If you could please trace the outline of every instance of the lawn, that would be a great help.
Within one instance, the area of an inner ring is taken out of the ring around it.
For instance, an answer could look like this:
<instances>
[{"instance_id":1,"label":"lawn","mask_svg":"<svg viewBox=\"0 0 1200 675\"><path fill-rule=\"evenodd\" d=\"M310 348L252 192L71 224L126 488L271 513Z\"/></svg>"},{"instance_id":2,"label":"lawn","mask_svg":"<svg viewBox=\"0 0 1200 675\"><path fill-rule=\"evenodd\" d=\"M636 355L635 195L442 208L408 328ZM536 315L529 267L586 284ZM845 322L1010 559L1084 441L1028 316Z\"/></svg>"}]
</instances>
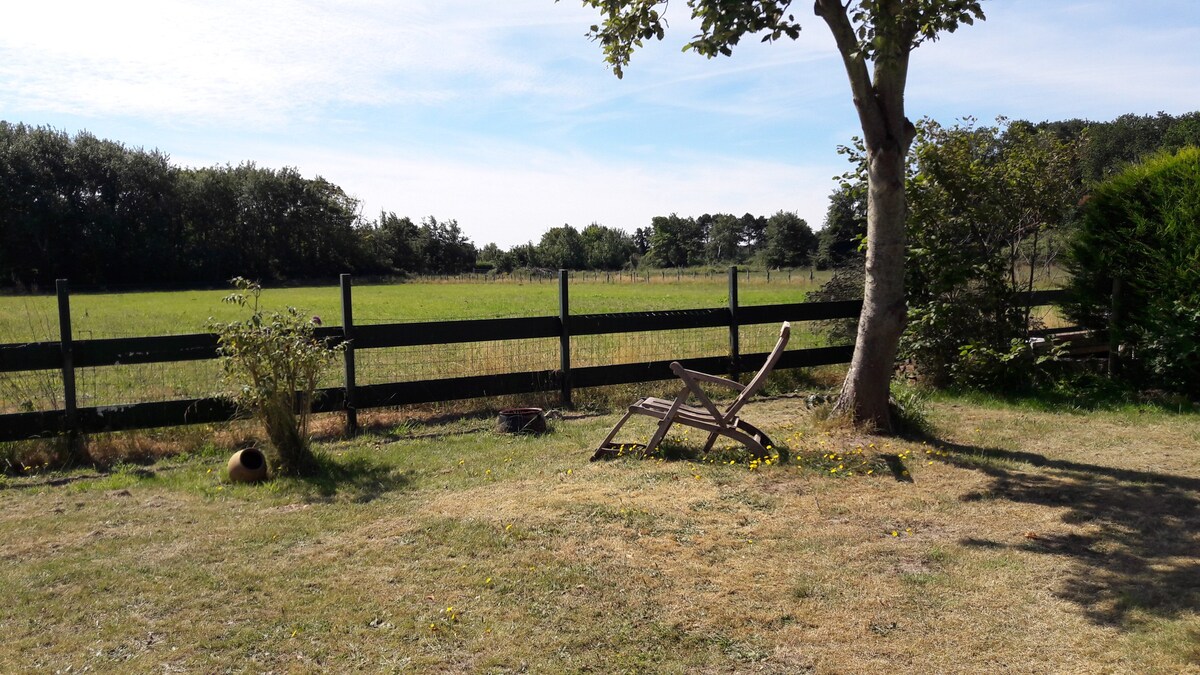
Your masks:
<instances>
[{"instance_id":1,"label":"lawn","mask_svg":"<svg viewBox=\"0 0 1200 675\"><path fill-rule=\"evenodd\" d=\"M322 441L330 475L318 481L279 480L256 486L231 486L221 477L229 446L110 471L0 478L0 671L165 671L642 672L890 673L903 672L1200 672L1200 416L1133 407L1090 413L1044 411L1001 402L943 398L931 403L932 438L908 440L863 436L818 420L797 397L753 402L745 413L801 456L783 467L702 461L617 460L589 465L587 456L614 416L585 416L553 420L553 432L541 437L496 436L485 418L409 421L348 441ZM860 456L895 454L898 474L858 460ZM701 440L678 435L675 448L696 447Z\"/></svg>"}]
</instances>

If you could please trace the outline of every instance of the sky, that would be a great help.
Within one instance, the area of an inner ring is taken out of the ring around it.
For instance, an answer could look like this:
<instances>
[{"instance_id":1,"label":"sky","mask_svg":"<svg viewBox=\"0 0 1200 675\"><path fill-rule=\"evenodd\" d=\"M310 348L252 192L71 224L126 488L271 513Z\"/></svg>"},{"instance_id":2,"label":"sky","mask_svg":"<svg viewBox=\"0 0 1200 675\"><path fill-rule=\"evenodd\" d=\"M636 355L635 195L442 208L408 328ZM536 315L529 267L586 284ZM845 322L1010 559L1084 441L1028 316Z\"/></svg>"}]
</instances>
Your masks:
<instances>
[{"instance_id":1,"label":"sky","mask_svg":"<svg viewBox=\"0 0 1200 675\"><path fill-rule=\"evenodd\" d=\"M631 231L657 215L793 211L819 228L837 176L849 168L837 150L859 132L846 78L828 30L806 0L792 3L804 26L799 39L763 44L749 37L727 58L708 59L680 48L697 31L683 0L669 4L667 39L644 46L618 80L604 64L600 47L584 35L600 16L575 0L256 0L41 0L10 3L0 24L0 119L95 135L136 147L161 150L180 166L234 165L247 161L270 167L294 166L307 177L323 176L357 198L368 220L383 210L414 218L454 219L477 245L536 242L549 227L598 223ZM1183 113L1200 110L1200 0L985 0L987 20L921 46L912 57L906 103L909 118L930 117L946 124L969 116L988 123L998 116L1035 121L1079 118L1104 121L1123 114Z\"/></svg>"}]
</instances>

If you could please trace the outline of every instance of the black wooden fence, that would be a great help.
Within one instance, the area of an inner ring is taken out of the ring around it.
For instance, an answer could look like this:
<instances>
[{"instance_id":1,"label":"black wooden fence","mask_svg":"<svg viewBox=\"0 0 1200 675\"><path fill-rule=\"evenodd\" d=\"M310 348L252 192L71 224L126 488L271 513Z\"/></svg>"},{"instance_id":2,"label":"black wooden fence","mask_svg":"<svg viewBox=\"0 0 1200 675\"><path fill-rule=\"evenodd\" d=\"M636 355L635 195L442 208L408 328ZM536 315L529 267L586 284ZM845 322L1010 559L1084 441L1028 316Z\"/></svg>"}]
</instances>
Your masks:
<instances>
[{"instance_id":1,"label":"black wooden fence","mask_svg":"<svg viewBox=\"0 0 1200 675\"><path fill-rule=\"evenodd\" d=\"M578 315L570 314L567 271L560 271L559 316L403 323L356 326L353 320L350 276L341 275L343 326L316 329L318 337L346 342L344 386L320 390L314 405L315 412L345 412L349 433L356 430L359 409L517 394L559 391L563 405L570 406L573 388L644 382L674 378L667 360L571 368L570 339L575 336L720 327L729 327L729 354L681 360L687 367L709 372L734 374L758 369L767 353L740 354L739 327L745 325L837 319L858 317L861 300L739 307L736 268L729 271L729 306L722 308ZM0 372L62 370L63 409L0 414L0 442L69 435L229 421L238 413L230 401L222 398L200 398L88 407L77 407L74 372L78 368L216 359L218 337L214 334L79 340L72 340L68 289L65 280L58 282L60 341L0 345ZM560 365L559 369L364 385L355 383L355 352L368 349L536 338L560 338ZM852 345L787 350L776 368L797 368L850 362ZM1057 291L1041 291L1030 295L1030 305L1047 305L1058 299Z\"/></svg>"}]
</instances>

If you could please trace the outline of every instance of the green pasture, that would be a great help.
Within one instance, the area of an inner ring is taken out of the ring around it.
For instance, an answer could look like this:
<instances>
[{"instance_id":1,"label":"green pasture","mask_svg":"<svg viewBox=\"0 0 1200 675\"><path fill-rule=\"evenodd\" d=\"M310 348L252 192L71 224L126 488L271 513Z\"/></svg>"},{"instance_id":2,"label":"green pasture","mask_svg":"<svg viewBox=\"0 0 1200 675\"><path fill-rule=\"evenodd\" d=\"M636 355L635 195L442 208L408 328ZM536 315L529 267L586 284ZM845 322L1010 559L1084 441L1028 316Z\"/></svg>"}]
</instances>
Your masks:
<instances>
[{"instance_id":1,"label":"green pasture","mask_svg":"<svg viewBox=\"0 0 1200 675\"><path fill-rule=\"evenodd\" d=\"M354 288L354 315L356 324L553 315L558 313L558 282L554 280L527 282L439 281L386 285L366 285ZM227 290L109 294L81 293L71 297L72 331L77 340L204 332L208 317L227 322L245 315L243 310L222 302ZM357 354L358 384L368 384L555 369L560 364L557 338L363 350ZM215 360L78 369L76 375L80 406L91 406L212 396L222 391L219 365ZM631 311L724 307L728 302L728 283L723 274L635 282L590 278L570 282L571 311L578 314ZM584 336L572 340L572 360L575 367L720 355L728 352L728 329L712 329ZM0 343L52 340L58 337L56 300L53 296L0 296ZM61 408L62 383L57 371L0 374L0 412ZM769 284L760 272L739 281L739 300L742 305L800 302L825 279L808 280L808 274L774 275ZM320 317L325 325L341 325L340 291L337 286L266 289L261 297L267 308L301 307ZM747 354L771 349L778 326L743 326L740 347ZM800 348L826 344L824 337L798 326L790 346ZM321 386L338 386L342 380L340 363L328 371Z\"/></svg>"},{"instance_id":2,"label":"green pasture","mask_svg":"<svg viewBox=\"0 0 1200 675\"><path fill-rule=\"evenodd\" d=\"M354 321L360 324L507 317L558 315L558 280L528 282L441 281L357 286L353 291ZM228 322L241 316L237 308L220 302L229 292L222 290L123 293L78 293L71 296L72 326L76 339L196 333L205 332L204 323L211 317ZM728 303L728 280L721 274L674 279L669 273L665 279L653 276L650 282L608 281L602 278L572 279L570 286L571 311L575 314L722 307ZM0 296L0 343L51 340L58 338L56 298L52 295ZM761 272L739 280L739 304L750 305L802 302L809 291L818 288L830 275L821 271L811 282L807 271L789 276L776 272L769 283ZM327 286L266 289L262 297L266 307L296 306L320 316L325 325L341 325L340 290L335 284Z\"/></svg>"}]
</instances>

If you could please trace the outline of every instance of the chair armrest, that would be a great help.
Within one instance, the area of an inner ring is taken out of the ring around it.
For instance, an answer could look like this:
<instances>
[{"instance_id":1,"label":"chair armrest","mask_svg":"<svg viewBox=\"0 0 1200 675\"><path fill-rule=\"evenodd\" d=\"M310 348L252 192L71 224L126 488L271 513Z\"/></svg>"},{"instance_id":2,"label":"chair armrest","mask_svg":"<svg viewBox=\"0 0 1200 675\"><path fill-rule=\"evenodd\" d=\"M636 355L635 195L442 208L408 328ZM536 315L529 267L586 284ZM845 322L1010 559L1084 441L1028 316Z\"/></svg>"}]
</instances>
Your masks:
<instances>
[{"instance_id":1,"label":"chair armrest","mask_svg":"<svg viewBox=\"0 0 1200 675\"><path fill-rule=\"evenodd\" d=\"M698 383L696 379L724 381L736 386L740 389L741 385L731 381L687 369L677 362L672 362L670 366L672 370L685 384L691 392L716 420L722 420L724 417Z\"/></svg>"},{"instance_id":2,"label":"chair armrest","mask_svg":"<svg viewBox=\"0 0 1200 675\"><path fill-rule=\"evenodd\" d=\"M739 391L743 390L745 387L740 383L724 378L693 370L687 369L677 362L672 362L671 367L672 371L678 376L682 377L682 373L686 372L692 379L718 385L721 385Z\"/></svg>"}]
</instances>

